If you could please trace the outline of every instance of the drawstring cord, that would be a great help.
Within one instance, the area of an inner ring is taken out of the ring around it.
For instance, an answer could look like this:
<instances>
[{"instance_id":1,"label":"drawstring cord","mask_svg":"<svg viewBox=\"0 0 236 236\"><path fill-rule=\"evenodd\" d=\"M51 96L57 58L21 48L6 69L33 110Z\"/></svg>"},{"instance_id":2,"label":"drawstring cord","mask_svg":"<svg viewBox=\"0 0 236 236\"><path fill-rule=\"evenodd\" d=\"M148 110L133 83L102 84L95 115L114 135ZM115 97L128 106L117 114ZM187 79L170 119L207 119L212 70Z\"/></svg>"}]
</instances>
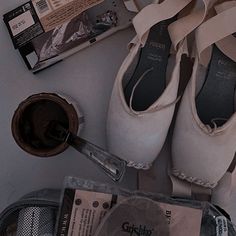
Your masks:
<instances>
[{"instance_id":1,"label":"drawstring cord","mask_svg":"<svg viewBox=\"0 0 236 236\"><path fill-rule=\"evenodd\" d=\"M208 132L210 133L214 133L217 129L218 127L216 122L219 121L227 121L227 119L225 118L215 118L211 119L211 125L212 123L214 127L213 128L209 125L205 125L205 127L206 127Z\"/></svg>"},{"instance_id":2,"label":"drawstring cord","mask_svg":"<svg viewBox=\"0 0 236 236\"><path fill-rule=\"evenodd\" d=\"M144 77L150 72L153 71L154 68L153 67L149 69L144 72L138 80L134 86L132 90L131 96L129 102L129 106L133 111L132 107L132 103L134 94L136 88Z\"/></svg>"},{"instance_id":3,"label":"drawstring cord","mask_svg":"<svg viewBox=\"0 0 236 236\"><path fill-rule=\"evenodd\" d=\"M136 88L144 77L149 73L154 70L153 66L152 68L147 69L141 76L138 80L134 86L132 90L131 96L129 102L129 106L133 113L136 114L142 115L141 114L150 112L151 111L156 110L156 111L159 110L164 109L168 107L176 104L180 100L181 96L178 96L177 99L172 102L162 106L159 106L157 110L157 107L157 106L150 107L152 108L147 110L148 111L144 111L140 114L140 113L141 112L136 112L134 109L133 111L132 104L135 91Z\"/></svg>"}]
</instances>

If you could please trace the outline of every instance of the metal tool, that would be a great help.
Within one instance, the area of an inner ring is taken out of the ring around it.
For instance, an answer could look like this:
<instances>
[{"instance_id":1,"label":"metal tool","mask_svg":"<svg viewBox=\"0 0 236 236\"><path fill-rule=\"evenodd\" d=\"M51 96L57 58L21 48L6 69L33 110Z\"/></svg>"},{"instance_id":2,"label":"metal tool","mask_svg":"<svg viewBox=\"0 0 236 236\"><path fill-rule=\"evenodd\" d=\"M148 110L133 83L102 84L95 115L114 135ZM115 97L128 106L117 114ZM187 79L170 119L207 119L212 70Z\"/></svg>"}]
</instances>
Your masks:
<instances>
[{"instance_id":1,"label":"metal tool","mask_svg":"<svg viewBox=\"0 0 236 236\"><path fill-rule=\"evenodd\" d=\"M120 181L124 175L126 166L126 162L118 157L111 154L107 152L101 148L74 134L73 134L68 130L63 127L59 122L55 121L51 121L48 126L47 129L46 133L47 137L51 138L58 141L67 143L86 156L91 160L101 167L107 175L111 177L114 181Z\"/></svg>"}]
</instances>

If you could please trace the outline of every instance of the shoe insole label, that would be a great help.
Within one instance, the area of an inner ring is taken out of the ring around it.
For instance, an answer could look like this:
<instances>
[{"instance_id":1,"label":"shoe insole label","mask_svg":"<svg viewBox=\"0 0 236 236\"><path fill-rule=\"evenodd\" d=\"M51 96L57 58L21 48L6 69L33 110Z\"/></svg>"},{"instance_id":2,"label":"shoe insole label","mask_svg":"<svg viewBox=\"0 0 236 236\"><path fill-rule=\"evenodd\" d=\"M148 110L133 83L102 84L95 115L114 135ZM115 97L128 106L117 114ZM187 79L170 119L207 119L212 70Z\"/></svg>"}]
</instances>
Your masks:
<instances>
[{"instance_id":1,"label":"shoe insole label","mask_svg":"<svg viewBox=\"0 0 236 236\"><path fill-rule=\"evenodd\" d=\"M164 90L166 86L166 70L168 62L168 58L170 53L171 42L168 31L168 26L175 18L163 21L157 24L150 29L149 35L145 45L141 50L139 61L136 68L134 73L130 79L127 85L124 89L124 94L128 105L131 98L131 95L135 85L138 84L135 89L134 94L132 101L132 105L133 109L140 111L145 110L150 106L160 97ZM138 83L140 78L143 79ZM144 77L143 75L146 73ZM147 73L145 72L150 71Z\"/></svg>"},{"instance_id":2,"label":"shoe insole label","mask_svg":"<svg viewBox=\"0 0 236 236\"><path fill-rule=\"evenodd\" d=\"M220 126L224 124L233 114L235 109L234 105L236 81L236 63L225 55L215 45L213 48L211 61L208 67L208 72L203 86L196 98L196 106L198 115L202 122L209 125L213 127L215 123L215 125Z\"/></svg>"}]
</instances>

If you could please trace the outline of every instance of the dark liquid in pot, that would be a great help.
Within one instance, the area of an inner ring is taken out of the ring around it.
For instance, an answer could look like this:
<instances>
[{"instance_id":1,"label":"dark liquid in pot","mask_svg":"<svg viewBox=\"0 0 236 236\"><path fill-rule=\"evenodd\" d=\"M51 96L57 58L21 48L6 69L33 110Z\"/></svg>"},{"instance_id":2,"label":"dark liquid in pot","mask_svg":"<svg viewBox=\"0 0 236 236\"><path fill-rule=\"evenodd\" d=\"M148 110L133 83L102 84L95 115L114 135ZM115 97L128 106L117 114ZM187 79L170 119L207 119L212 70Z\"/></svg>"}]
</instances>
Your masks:
<instances>
[{"instance_id":1,"label":"dark liquid in pot","mask_svg":"<svg viewBox=\"0 0 236 236\"><path fill-rule=\"evenodd\" d=\"M57 121L61 123L65 128L69 129L69 120L66 113L60 105L55 102L51 101L45 99L38 102L33 103L26 108L23 113L20 120L20 132L25 143L29 145L34 148L41 149L50 149L56 147L62 143L54 140L46 136L46 131L50 121Z\"/></svg>"}]
</instances>

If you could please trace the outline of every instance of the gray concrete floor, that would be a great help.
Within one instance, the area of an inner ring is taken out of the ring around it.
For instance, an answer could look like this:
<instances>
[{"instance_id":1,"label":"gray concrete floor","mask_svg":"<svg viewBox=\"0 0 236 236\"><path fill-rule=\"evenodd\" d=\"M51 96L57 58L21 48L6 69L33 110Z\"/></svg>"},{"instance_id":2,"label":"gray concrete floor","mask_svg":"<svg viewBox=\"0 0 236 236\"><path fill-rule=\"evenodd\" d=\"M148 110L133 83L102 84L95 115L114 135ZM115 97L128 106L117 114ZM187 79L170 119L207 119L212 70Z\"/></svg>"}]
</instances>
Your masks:
<instances>
[{"instance_id":1,"label":"gray concrete floor","mask_svg":"<svg viewBox=\"0 0 236 236\"><path fill-rule=\"evenodd\" d=\"M111 183L112 181L105 175L92 163L83 156L71 148L69 148L63 153L55 157L48 159L42 159L29 155L18 147L13 138L11 132L11 120L15 110L21 101L30 95L42 92L59 92L67 94L75 99L81 107L85 117L85 126L81 134L81 136L100 146L105 147L105 131L106 115L111 91L116 74L123 60L128 53L127 44L132 38L134 34L133 29L128 29L120 32L78 53L58 64L34 76L26 67L18 52L14 49L5 25L2 20L0 22L0 51L1 55L0 62L0 151L0 211L23 195L31 191L43 188L59 188L62 186L64 177L69 175ZM137 172L129 169L121 185L124 187L136 189ZM0 16L26 1L7 0L9 1L0 0Z\"/></svg>"}]
</instances>

